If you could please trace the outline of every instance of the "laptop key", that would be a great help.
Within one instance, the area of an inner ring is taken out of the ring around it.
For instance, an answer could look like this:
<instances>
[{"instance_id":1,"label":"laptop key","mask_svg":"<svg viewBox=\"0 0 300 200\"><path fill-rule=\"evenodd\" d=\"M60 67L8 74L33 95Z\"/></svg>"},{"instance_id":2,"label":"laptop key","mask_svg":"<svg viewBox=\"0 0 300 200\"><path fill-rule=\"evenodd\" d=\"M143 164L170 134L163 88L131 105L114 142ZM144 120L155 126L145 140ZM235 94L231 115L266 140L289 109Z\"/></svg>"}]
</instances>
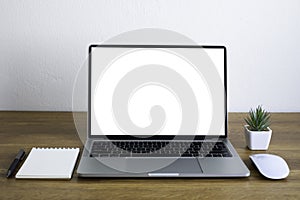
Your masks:
<instances>
[{"instance_id":1,"label":"laptop key","mask_svg":"<svg viewBox=\"0 0 300 200\"><path fill-rule=\"evenodd\" d=\"M99 154L97 153L92 153L91 152L90 157L99 157Z\"/></svg>"}]
</instances>

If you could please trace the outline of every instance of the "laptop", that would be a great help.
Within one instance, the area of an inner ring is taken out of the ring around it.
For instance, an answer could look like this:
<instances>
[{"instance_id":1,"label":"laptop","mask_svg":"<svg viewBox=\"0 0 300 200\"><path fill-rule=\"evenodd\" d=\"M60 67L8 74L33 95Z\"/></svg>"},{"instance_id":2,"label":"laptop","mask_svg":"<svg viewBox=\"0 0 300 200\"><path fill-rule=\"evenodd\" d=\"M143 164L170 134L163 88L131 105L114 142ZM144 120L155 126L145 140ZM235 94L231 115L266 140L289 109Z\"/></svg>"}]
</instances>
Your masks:
<instances>
[{"instance_id":1,"label":"laptop","mask_svg":"<svg viewBox=\"0 0 300 200\"><path fill-rule=\"evenodd\" d=\"M87 138L77 171L79 177L246 177L251 174L228 139L227 124L227 101L226 48L221 46L175 45L90 45L89 49L88 98L88 123Z\"/></svg>"}]
</instances>

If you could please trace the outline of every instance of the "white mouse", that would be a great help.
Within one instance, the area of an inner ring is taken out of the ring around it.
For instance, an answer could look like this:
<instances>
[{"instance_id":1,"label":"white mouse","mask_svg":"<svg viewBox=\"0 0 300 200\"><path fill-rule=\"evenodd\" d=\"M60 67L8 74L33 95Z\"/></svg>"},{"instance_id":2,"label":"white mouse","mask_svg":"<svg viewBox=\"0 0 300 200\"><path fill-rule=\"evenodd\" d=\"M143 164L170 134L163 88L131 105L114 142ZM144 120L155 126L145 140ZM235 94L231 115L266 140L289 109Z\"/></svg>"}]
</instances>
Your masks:
<instances>
[{"instance_id":1,"label":"white mouse","mask_svg":"<svg viewBox=\"0 0 300 200\"><path fill-rule=\"evenodd\" d=\"M256 166L260 173L266 177L272 179L282 179L286 178L289 174L289 168L285 160L282 158L276 155L268 154L254 154L249 156L250 158Z\"/></svg>"}]
</instances>

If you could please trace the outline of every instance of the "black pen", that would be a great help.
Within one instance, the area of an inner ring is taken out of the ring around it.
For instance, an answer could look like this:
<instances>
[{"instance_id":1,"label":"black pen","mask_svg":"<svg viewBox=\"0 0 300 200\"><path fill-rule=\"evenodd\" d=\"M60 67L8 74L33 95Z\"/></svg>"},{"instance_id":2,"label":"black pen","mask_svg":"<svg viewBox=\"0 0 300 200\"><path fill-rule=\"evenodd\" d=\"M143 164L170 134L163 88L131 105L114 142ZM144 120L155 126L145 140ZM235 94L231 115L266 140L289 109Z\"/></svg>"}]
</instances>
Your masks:
<instances>
[{"instance_id":1,"label":"black pen","mask_svg":"<svg viewBox=\"0 0 300 200\"><path fill-rule=\"evenodd\" d=\"M14 172L19 164L22 159L23 161L23 159L25 155L25 151L22 149L20 149L16 157L10 166L7 172L7 173L6 177L9 178Z\"/></svg>"}]
</instances>

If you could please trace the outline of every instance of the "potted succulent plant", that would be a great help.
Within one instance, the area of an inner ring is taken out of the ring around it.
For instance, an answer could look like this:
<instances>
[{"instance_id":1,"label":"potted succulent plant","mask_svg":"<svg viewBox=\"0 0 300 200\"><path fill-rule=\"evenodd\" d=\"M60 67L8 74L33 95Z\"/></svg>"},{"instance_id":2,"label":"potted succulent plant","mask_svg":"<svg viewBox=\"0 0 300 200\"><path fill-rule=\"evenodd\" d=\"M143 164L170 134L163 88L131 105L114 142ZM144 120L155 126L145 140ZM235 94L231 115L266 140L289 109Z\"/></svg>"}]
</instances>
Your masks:
<instances>
[{"instance_id":1,"label":"potted succulent plant","mask_svg":"<svg viewBox=\"0 0 300 200\"><path fill-rule=\"evenodd\" d=\"M268 149L272 134L272 130L269 128L270 124L270 113L269 113L262 108L262 106L258 106L255 110L251 109L250 110L248 115L245 119L245 122L248 124L244 126L245 130L245 136L247 145L249 149L254 150L266 150Z\"/></svg>"}]
</instances>

